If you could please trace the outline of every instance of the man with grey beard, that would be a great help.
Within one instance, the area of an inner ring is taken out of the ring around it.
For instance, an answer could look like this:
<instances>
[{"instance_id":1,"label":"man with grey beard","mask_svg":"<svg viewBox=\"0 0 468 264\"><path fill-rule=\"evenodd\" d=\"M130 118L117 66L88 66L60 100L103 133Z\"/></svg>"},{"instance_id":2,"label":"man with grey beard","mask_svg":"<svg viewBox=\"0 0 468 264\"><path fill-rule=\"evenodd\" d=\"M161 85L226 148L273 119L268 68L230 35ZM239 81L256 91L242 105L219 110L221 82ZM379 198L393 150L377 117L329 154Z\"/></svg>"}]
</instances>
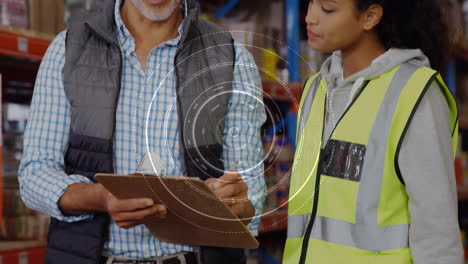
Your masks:
<instances>
[{"instance_id":1,"label":"man with grey beard","mask_svg":"<svg viewBox=\"0 0 468 264\"><path fill-rule=\"evenodd\" d=\"M260 140L260 127L265 120L260 77L252 57L242 46L235 44L230 34L199 17L199 8L196 0L104 0L102 7L95 12L72 22L67 30L56 37L45 55L38 73L24 144L24 154L20 168L19 176L22 199L31 208L51 216L45 263L87 264L108 263L184 263L191 264L246 263L242 249L203 247L166 243L155 238L143 223L149 219L164 218L170 209L154 197L134 199L118 199L93 179L96 173L132 174L136 171L141 159L149 155L159 163L155 173L170 176L184 176L199 177L246 223L253 234L257 235L265 185L263 175L262 148Z\"/></svg>"}]
</instances>

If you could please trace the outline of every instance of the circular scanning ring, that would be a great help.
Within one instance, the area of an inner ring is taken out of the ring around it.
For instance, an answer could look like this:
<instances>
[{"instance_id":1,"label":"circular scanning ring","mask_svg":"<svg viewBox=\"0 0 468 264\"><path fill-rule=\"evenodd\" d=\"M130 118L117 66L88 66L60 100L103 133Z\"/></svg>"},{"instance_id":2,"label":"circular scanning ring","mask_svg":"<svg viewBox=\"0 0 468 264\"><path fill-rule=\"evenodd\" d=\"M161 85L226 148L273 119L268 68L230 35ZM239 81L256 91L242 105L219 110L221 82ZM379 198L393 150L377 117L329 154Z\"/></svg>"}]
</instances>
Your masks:
<instances>
[{"instance_id":1,"label":"circular scanning ring","mask_svg":"<svg viewBox=\"0 0 468 264\"><path fill-rule=\"evenodd\" d=\"M229 93L238 93L243 95L252 96L254 100L260 101L263 105L263 100L258 98L257 96L253 96L252 93L245 92L241 91L237 91L233 90L233 91L219 93L211 97L206 100L201 104L195 104L191 105L190 109L194 109L196 112L194 116L196 120L186 120L184 123L190 124L190 130L192 135L196 134L198 129L197 125L199 125L198 120L199 116L208 122L212 122L215 120L211 119L207 120L206 117L201 117L201 114L204 107L209 106L210 100L215 100L216 96L218 96ZM207 166L214 170L218 171L220 173L224 173L224 169L225 168L221 169L215 166L208 161L200 150L197 146L195 149L198 157L195 157L189 154L190 158L195 161L195 163L202 171L206 169L199 166ZM249 129L248 129L250 136L246 136L249 138L252 138L254 132L252 128L251 130L252 125L248 124ZM226 117L225 115L216 119L217 124L222 123ZM197 139L192 137L191 141L189 143L192 145L197 145ZM218 131L215 136L218 142L222 140L220 134ZM224 134L225 127L221 128L221 126L217 125L216 127L217 131L223 130L223 138ZM250 171L253 168L248 168L239 172L242 173ZM207 131L202 131L202 134L207 133ZM224 160L220 160L221 162ZM261 162L263 163L263 159Z\"/></svg>"},{"instance_id":2,"label":"circular scanning ring","mask_svg":"<svg viewBox=\"0 0 468 264\"><path fill-rule=\"evenodd\" d=\"M258 33L257 35L259 35ZM256 46L255 48L257 48ZM296 53L297 53L297 52L296 51ZM147 144L147 146L148 146L148 145Z\"/></svg>"}]
</instances>

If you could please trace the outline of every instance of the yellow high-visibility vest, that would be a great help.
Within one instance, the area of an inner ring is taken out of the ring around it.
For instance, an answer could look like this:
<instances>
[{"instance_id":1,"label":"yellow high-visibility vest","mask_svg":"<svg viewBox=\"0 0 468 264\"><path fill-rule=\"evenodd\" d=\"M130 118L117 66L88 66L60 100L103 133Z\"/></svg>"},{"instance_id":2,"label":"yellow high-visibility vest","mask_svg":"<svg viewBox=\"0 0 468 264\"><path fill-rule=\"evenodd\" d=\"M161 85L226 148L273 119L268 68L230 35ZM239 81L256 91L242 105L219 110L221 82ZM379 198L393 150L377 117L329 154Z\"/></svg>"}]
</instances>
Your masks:
<instances>
[{"instance_id":1,"label":"yellow high-visibility vest","mask_svg":"<svg viewBox=\"0 0 468 264\"><path fill-rule=\"evenodd\" d=\"M455 155L458 133L458 112L455 100L439 74L432 69L407 63L398 66L374 79L367 80L354 96L352 101L339 121L326 144L322 143L326 108L326 85L319 74L310 78L305 86L299 112L297 146L291 178L288 214L288 235L283 260L284 264L343 264L406 264L413 263L409 247L409 234L410 218L408 206L408 196L398 166L398 158L401 145L412 118L425 93L433 82L437 81L441 90L447 101L450 111L453 150Z\"/></svg>"}]
</instances>

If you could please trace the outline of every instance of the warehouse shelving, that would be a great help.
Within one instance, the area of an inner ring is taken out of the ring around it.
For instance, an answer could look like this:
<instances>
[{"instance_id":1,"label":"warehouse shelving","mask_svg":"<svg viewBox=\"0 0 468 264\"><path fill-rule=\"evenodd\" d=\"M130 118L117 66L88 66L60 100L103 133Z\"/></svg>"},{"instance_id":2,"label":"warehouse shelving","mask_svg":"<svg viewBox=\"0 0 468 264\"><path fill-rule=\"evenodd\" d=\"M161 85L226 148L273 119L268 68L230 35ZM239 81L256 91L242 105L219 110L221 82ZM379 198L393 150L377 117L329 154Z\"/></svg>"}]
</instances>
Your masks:
<instances>
[{"instance_id":1,"label":"warehouse shelving","mask_svg":"<svg viewBox=\"0 0 468 264\"><path fill-rule=\"evenodd\" d=\"M287 210L282 210L276 212L270 213L262 217L259 231L261 234L264 233L271 232L282 231L286 230L287 226Z\"/></svg>"},{"instance_id":2,"label":"warehouse shelving","mask_svg":"<svg viewBox=\"0 0 468 264\"><path fill-rule=\"evenodd\" d=\"M468 186L457 186L458 199L461 200L468 200Z\"/></svg>"},{"instance_id":3,"label":"warehouse shelving","mask_svg":"<svg viewBox=\"0 0 468 264\"><path fill-rule=\"evenodd\" d=\"M0 27L0 72L3 76L3 82L7 83L9 79L13 79L20 80L24 79L33 82L40 62L47 49L50 44L53 37L45 34L37 33L32 31L7 27ZM17 264L44 264L45 246L45 241L0 241L0 263ZM8 94L7 87L3 86L2 95ZM3 96L2 101L9 101L8 96Z\"/></svg>"},{"instance_id":4,"label":"warehouse shelving","mask_svg":"<svg viewBox=\"0 0 468 264\"><path fill-rule=\"evenodd\" d=\"M265 81L261 84L263 84L263 88L264 92L268 98L275 100L282 101L299 104L300 98L302 91L302 84L297 82L296 83L282 84L277 82L271 81Z\"/></svg>"},{"instance_id":5,"label":"warehouse shelving","mask_svg":"<svg viewBox=\"0 0 468 264\"><path fill-rule=\"evenodd\" d=\"M8 242L0 242L0 263L11 264L44 264L45 248L45 242L41 241L10 241Z\"/></svg>"},{"instance_id":6,"label":"warehouse shelving","mask_svg":"<svg viewBox=\"0 0 468 264\"><path fill-rule=\"evenodd\" d=\"M453 54L456 58L466 61L464 62L468 62L468 40L464 39L459 40L461 41L456 41L453 46Z\"/></svg>"},{"instance_id":7,"label":"warehouse shelving","mask_svg":"<svg viewBox=\"0 0 468 264\"><path fill-rule=\"evenodd\" d=\"M16 29L9 27L0 27L0 54L22 58L30 59L35 60L41 60L41 59L51 42L52 36L47 35L34 32L33 31Z\"/></svg>"}]
</instances>

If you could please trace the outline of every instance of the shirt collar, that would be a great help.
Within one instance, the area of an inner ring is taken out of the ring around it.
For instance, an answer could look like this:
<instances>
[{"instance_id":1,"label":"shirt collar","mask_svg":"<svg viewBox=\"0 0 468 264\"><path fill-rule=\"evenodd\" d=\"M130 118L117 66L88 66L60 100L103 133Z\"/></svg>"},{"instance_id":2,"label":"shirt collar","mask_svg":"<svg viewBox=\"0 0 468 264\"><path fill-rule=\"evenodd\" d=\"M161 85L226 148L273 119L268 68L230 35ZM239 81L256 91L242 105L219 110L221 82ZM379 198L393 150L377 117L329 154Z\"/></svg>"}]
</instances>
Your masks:
<instances>
[{"instance_id":1,"label":"shirt collar","mask_svg":"<svg viewBox=\"0 0 468 264\"><path fill-rule=\"evenodd\" d=\"M128 30L123 21L120 14L120 8L123 0L116 0L115 9L114 7L115 22L117 30L116 30L120 45L125 50L134 51L135 47L135 41L133 37ZM185 21L185 16L178 28L179 35L175 38L165 42L160 45L176 46L179 42L182 35Z\"/></svg>"}]
</instances>

